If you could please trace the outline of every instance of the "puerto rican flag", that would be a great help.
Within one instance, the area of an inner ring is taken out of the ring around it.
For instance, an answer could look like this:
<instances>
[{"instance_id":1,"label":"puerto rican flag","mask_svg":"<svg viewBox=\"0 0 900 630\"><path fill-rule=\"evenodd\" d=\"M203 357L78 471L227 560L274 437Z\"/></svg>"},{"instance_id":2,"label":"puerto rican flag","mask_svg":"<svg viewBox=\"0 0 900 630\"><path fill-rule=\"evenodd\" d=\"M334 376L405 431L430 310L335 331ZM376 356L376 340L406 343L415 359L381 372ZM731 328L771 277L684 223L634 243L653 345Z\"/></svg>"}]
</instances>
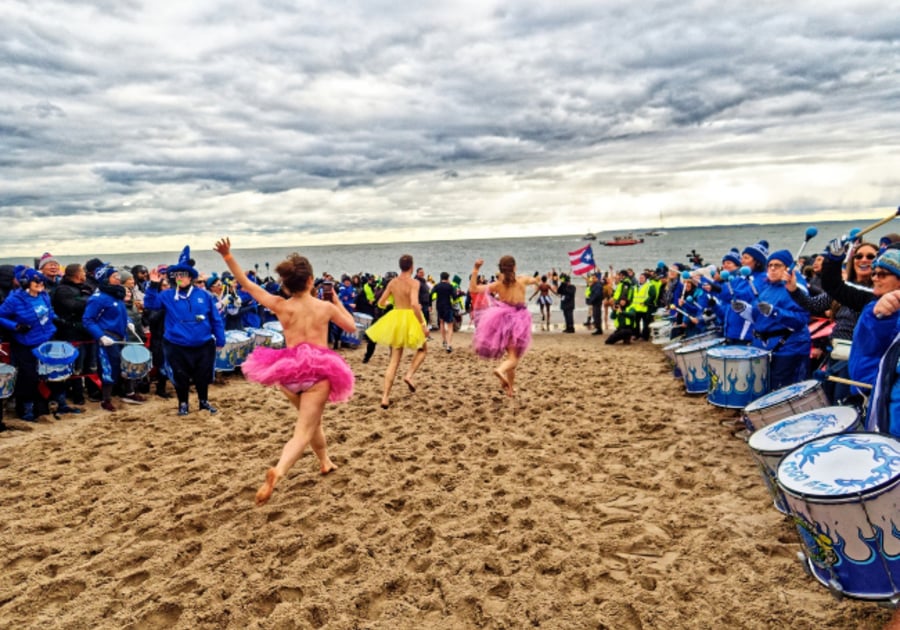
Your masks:
<instances>
[{"instance_id":1,"label":"puerto rican flag","mask_svg":"<svg viewBox=\"0 0 900 630\"><path fill-rule=\"evenodd\" d=\"M589 244L579 249L568 253L572 270L575 275L581 275L595 270L595 263L591 245Z\"/></svg>"}]
</instances>

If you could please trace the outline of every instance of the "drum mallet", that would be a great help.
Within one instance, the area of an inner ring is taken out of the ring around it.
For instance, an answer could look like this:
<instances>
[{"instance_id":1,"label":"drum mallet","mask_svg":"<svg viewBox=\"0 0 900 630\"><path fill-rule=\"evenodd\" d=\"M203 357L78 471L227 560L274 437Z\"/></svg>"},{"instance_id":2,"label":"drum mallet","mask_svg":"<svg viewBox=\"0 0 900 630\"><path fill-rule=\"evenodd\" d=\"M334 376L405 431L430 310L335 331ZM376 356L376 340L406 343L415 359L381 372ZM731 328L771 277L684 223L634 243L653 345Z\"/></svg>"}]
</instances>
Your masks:
<instances>
[{"instance_id":1,"label":"drum mallet","mask_svg":"<svg viewBox=\"0 0 900 630\"><path fill-rule=\"evenodd\" d=\"M144 344L144 340L137 334L135 325L131 322L129 322L127 326L128 329L132 334L142 345Z\"/></svg>"},{"instance_id":2,"label":"drum mallet","mask_svg":"<svg viewBox=\"0 0 900 630\"><path fill-rule=\"evenodd\" d=\"M890 215L864 228L857 233L854 238L860 238L869 232L874 230L891 221L900 215L900 206L897 210Z\"/></svg>"},{"instance_id":3,"label":"drum mallet","mask_svg":"<svg viewBox=\"0 0 900 630\"><path fill-rule=\"evenodd\" d=\"M827 378L828 381L854 386L859 388L872 389L873 386L869 384L837 376L829 375Z\"/></svg>"},{"instance_id":4,"label":"drum mallet","mask_svg":"<svg viewBox=\"0 0 900 630\"><path fill-rule=\"evenodd\" d=\"M740 275L747 279L751 287L753 294L758 297L758 291L753 280L752 273L751 269L747 266L742 266L740 269Z\"/></svg>"},{"instance_id":5,"label":"drum mallet","mask_svg":"<svg viewBox=\"0 0 900 630\"><path fill-rule=\"evenodd\" d=\"M804 242L801 245L794 257L794 262L789 270L791 272L799 259L805 247L809 241L817 235L818 231L816 227L811 226L806 229Z\"/></svg>"}]
</instances>

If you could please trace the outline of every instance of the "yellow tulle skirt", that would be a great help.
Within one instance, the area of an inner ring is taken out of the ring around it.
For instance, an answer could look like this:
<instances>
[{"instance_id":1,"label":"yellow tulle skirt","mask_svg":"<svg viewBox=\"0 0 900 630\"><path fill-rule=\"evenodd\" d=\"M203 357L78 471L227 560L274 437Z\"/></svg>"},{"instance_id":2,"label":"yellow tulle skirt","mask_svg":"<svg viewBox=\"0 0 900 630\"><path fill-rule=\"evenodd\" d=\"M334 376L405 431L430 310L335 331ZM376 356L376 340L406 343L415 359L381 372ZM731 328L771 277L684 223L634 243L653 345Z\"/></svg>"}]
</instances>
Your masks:
<instances>
[{"instance_id":1,"label":"yellow tulle skirt","mask_svg":"<svg viewBox=\"0 0 900 630\"><path fill-rule=\"evenodd\" d=\"M365 331L368 338L378 344L387 345L394 348L420 349L425 343L426 339L420 322L412 309L398 309L394 308L385 314Z\"/></svg>"}]
</instances>

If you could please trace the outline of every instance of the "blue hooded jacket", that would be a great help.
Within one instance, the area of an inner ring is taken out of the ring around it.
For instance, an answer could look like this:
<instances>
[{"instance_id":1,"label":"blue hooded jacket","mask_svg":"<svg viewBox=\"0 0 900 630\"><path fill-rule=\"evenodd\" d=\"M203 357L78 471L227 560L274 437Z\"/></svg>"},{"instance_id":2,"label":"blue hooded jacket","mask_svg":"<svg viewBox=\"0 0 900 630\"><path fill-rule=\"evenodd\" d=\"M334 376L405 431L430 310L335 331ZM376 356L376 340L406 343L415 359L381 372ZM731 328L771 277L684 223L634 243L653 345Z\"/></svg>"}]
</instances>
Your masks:
<instances>
[{"instance_id":1,"label":"blue hooded jacket","mask_svg":"<svg viewBox=\"0 0 900 630\"><path fill-rule=\"evenodd\" d=\"M107 294L98 290L88 299L82 321L86 329L96 341L102 336L109 336L119 341L127 340L127 326L129 319L127 308L123 300L118 300Z\"/></svg>"},{"instance_id":2,"label":"blue hooded jacket","mask_svg":"<svg viewBox=\"0 0 900 630\"><path fill-rule=\"evenodd\" d=\"M0 326L12 332L14 340L24 346L33 347L52 339L56 331L54 323L55 315L52 307L50 295L44 290L33 298L25 289L15 289L0 306ZM19 323L30 326L30 330L23 332L15 332L16 327Z\"/></svg>"},{"instance_id":3,"label":"blue hooded jacket","mask_svg":"<svg viewBox=\"0 0 900 630\"><path fill-rule=\"evenodd\" d=\"M207 291L192 286L185 292L181 292L176 296L176 289L170 288L160 293L158 283L151 283L145 295L144 304L145 310L164 310L165 314L163 338L176 345L187 347L199 347L214 337L217 347L223 347L225 343L225 333L223 320L216 306L216 298Z\"/></svg>"}]
</instances>

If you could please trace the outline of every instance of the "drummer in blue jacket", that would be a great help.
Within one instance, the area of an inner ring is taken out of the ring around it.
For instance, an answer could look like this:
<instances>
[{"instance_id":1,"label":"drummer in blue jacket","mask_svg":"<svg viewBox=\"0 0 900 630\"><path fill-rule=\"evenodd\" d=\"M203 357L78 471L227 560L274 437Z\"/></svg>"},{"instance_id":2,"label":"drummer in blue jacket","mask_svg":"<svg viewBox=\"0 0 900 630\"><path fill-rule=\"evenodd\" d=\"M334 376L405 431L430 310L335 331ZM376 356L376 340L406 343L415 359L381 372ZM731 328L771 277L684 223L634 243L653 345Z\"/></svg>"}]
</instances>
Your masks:
<instances>
[{"instance_id":1,"label":"drummer in blue jacket","mask_svg":"<svg viewBox=\"0 0 900 630\"><path fill-rule=\"evenodd\" d=\"M105 263L95 271L94 276L99 287L88 300L82 320L83 325L96 342L102 385L102 395L101 408L111 412L116 410L111 400L112 392L122 373L122 352L129 333L129 329L133 330L125 301L126 288L122 285L119 272L111 265ZM121 399L126 402L139 403L144 402L144 397L135 391L134 382L127 379L123 384L125 391Z\"/></svg>"},{"instance_id":2,"label":"drummer in blue jacket","mask_svg":"<svg viewBox=\"0 0 900 630\"><path fill-rule=\"evenodd\" d=\"M778 250L768 256L766 278L758 288L758 295L753 304L752 313L755 330L754 346L771 352L770 373L770 387L773 391L804 380L808 377L810 345L811 341L808 329L809 314L791 298L785 284L794 262L792 254L787 250ZM807 290L803 284L800 290Z\"/></svg>"},{"instance_id":3,"label":"drummer in blue jacket","mask_svg":"<svg viewBox=\"0 0 900 630\"><path fill-rule=\"evenodd\" d=\"M18 372L15 387L16 411L20 419L33 422L41 410L36 409L36 404L40 399L38 388L39 383L38 358L34 353L38 346L52 339L56 331L55 316L49 295L45 289L45 278L41 273L31 268L22 267L17 270L16 277L20 288L14 289L0 306L0 327L12 332L11 359ZM51 394L56 401L61 401L58 412L80 412L77 408L69 407L65 401L65 386L51 382Z\"/></svg>"},{"instance_id":4,"label":"drummer in blue jacket","mask_svg":"<svg viewBox=\"0 0 900 630\"><path fill-rule=\"evenodd\" d=\"M862 310L854 328L852 344L849 360L849 373L852 380L872 385L875 384L880 362L898 331L900 323L900 314L895 306L900 288L900 250L886 249L872 264L872 276L874 300L868 303Z\"/></svg>"},{"instance_id":5,"label":"drummer in blue jacket","mask_svg":"<svg viewBox=\"0 0 900 630\"><path fill-rule=\"evenodd\" d=\"M200 410L216 413L217 409L210 404L208 398L208 389L213 377L217 349L225 346L225 333L223 320L216 306L216 300L210 293L192 285L198 274L191 261L189 247L185 246L177 265L168 267L167 272L174 277L176 287L160 292L161 274L155 270L150 273L150 285L145 295L144 310L163 310L165 314L164 323L163 344L166 361L171 369L173 381L178 399L178 416L186 416L189 411L188 400L191 381L196 386Z\"/></svg>"}]
</instances>

